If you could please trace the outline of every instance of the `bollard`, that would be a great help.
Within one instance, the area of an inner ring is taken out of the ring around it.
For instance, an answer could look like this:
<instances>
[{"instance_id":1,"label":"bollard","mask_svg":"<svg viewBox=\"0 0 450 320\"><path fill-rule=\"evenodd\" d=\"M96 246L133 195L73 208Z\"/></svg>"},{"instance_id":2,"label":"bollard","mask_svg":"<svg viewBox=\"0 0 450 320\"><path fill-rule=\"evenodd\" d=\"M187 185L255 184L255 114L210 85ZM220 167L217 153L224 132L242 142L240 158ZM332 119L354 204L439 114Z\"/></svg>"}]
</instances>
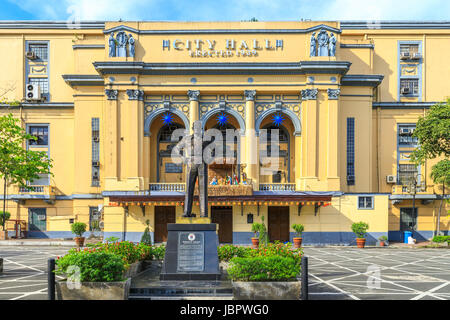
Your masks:
<instances>
[{"instance_id":1,"label":"bollard","mask_svg":"<svg viewBox=\"0 0 450 320\"><path fill-rule=\"evenodd\" d=\"M55 259L51 258L49 259L48 260L48 300L55 300L55 272L54 274L55 266Z\"/></svg>"},{"instance_id":2,"label":"bollard","mask_svg":"<svg viewBox=\"0 0 450 320\"><path fill-rule=\"evenodd\" d=\"M308 257L304 256L301 259L301 282L302 280L301 289L301 300L307 300L309 299L308 294L309 296L308 289Z\"/></svg>"}]
</instances>

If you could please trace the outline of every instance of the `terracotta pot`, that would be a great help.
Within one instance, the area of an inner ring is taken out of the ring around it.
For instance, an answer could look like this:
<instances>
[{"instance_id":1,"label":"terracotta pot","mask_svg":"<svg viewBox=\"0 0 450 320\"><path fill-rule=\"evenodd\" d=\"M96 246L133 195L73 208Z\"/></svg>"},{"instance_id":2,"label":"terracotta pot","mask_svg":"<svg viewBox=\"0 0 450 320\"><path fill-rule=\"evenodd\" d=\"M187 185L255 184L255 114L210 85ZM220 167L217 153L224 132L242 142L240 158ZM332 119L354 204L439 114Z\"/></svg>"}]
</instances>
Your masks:
<instances>
[{"instance_id":1,"label":"terracotta pot","mask_svg":"<svg viewBox=\"0 0 450 320\"><path fill-rule=\"evenodd\" d=\"M86 237L75 237L75 241L77 246L79 247L83 247L84 246L85 238Z\"/></svg>"},{"instance_id":2,"label":"terracotta pot","mask_svg":"<svg viewBox=\"0 0 450 320\"><path fill-rule=\"evenodd\" d=\"M384 241L380 241L380 246L383 247L385 246L385 242Z\"/></svg>"},{"instance_id":3,"label":"terracotta pot","mask_svg":"<svg viewBox=\"0 0 450 320\"><path fill-rule=\"evenodd\" d=\"M251 238L252 243L252 247L253 249L257 249L259 246L259 238Z\"/></svg>"},{"instance_id":4,"label":"terracotta pot","mask_svg":"<svg viewBox=\"0 0 450 320\"><path fill-rule=\"evenodd\" d=\"M302 240L302 238L298 237L294 237L293 240L294 248L297 249L301 248Z\"/></svg>"},{"instance_id":5,"label":"terracotta pot","mask_svg":"<svg viewBox=\"0 0 450 320\"><path fill-rule=\"evenodd\" d=\"M357 245L357 247L360 248L364 248L365 246L366 239L364 238L358 238L356 239Z\"/></svg>"}]
</instances>

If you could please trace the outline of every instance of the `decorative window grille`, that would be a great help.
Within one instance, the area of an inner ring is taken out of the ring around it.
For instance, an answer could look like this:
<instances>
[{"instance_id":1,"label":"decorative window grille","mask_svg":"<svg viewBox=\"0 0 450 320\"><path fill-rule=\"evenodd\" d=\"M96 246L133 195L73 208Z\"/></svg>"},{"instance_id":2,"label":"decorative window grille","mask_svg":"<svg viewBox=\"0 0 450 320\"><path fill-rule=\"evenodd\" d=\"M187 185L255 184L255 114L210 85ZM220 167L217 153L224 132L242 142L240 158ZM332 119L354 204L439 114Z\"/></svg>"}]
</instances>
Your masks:
<instances>
[{"instance_id":1,"label":"decorative window grille","mask_svg":"<svg viewBox=\"0 0 450 320\"><path fill-rule=\"evenodd\" d=\"M35 53L37 57L38 60L43 61L47 61L48 59L48 44L46 43L38 43L40 44L35 43L31 43L30 45L29 43L29 51L31 51Z\"/></svg>"},{"instance_id":2,"label":"decorative window grille","mask_svg":"<svg viewBox=\"0 0 450 320\"><path fill-rule=\"evenodd\" d=\"M355 119L353 118L347 118L347 185L355 185Z\"/></svg>"},{"instance_id":3,"label":"decorative window grille","mask_svg":"<svg viewBox=\"0 0 450 320\"><path fill-rule=\"evenodd\" d=\"M100 154L99 147L99 118L92 118L92 186L100 186L100 177L99 152Z\"/></svg>"}]
</instances>

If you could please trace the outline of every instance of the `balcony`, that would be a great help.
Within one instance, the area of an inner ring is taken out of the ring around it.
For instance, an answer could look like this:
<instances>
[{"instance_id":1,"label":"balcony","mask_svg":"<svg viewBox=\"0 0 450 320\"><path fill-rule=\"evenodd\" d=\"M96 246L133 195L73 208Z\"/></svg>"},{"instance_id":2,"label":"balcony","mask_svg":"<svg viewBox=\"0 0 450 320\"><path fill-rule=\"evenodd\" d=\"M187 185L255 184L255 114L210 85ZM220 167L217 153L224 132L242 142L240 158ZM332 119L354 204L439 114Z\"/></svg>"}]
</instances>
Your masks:
<instances>
[{"instance_id":1,"label":"balcony","mask_svg":"<svg viewBox=\"0 0 450 320\"><path fill-rule=\"evenodd\" d=\"M149 190L152 191L174 192L185 192L185 183L150 183L149 186Z\"/></svg>"},{"instance_id":2,"label":"balcony","mask_svg":"<svg viewBox=\"0 0 450 320\"><path fill-rule=\"evenodd\" d=\"M259 186L259 190L262 191L295 191L295 183L261 183Z\"/></svg>"},{"instance_id":3,"label":"balcony","mask_svg":"<svg viewBox=\"0 0 450 320\"><path fill-rule=\"evenodd\" d=\"M41 199L48 202L51 202L55 200L56 190L55 186L45 185L35 185L37 186L21 187L17 187L19 186L14 187L12 196L11 196L13 200L22 200Z\"/></svg>"}]
</instances>

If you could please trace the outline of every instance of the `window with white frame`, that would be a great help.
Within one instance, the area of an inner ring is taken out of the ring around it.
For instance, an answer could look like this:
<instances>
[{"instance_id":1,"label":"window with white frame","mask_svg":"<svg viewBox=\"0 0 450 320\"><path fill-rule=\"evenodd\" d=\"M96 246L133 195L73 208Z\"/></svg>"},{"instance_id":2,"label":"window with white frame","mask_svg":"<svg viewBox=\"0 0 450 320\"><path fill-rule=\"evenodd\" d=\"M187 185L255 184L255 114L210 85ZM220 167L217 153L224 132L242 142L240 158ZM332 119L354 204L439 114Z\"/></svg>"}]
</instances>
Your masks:
<instances>
[{"instance_id":1,"label":"window with white frame","mask_svg":"<svg viewBox=\"0 0 450 320\"><path fill-rule=\"evenodd\" d=\"M374 197L372 196L358 196L358 209L373 209L374 207Z\"/></svg>"}]
</instances>

